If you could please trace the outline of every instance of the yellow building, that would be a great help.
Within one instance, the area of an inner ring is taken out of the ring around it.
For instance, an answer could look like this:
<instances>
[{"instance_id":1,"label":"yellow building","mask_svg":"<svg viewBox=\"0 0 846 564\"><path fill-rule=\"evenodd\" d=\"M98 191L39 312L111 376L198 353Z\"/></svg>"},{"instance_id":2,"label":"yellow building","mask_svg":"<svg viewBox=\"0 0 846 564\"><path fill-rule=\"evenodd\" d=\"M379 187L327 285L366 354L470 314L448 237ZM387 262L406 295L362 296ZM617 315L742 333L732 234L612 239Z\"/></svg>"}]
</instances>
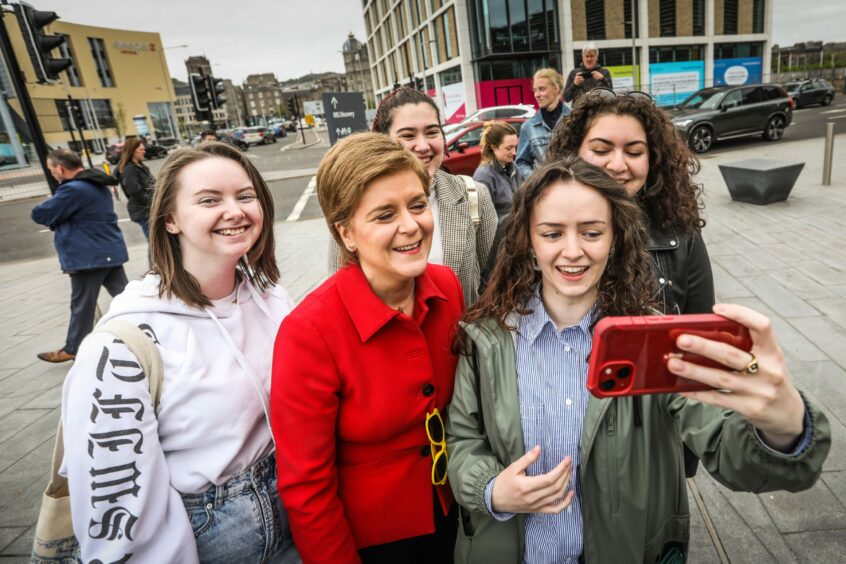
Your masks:
<instances>
[{"instance_id":1,"label":"yellow building","mask_svg":"<svg viewBox=\"0 0 846 564\"><path fill-rule=\"evenodd\" d=\"M107 145L128 136L149 133L156 137L177 137L171 110L175 96L159 34L88 26L59 20L47 28L48 33L64 35L68 41L53 52L54 56L72 59L73 65L60 75L62 79L51 85L36 84L32 62L29 57L16 18L7 16L2 19L7 28L47 144L53 147L78 147L72 140L66 104L68 95L81 102L86 123L84 130L86 142L97 153ZM17 98L10 98L10 108L20 116L21 110ZM11 92L7 84L6 91Z\"/></svg>"}]
</instances>

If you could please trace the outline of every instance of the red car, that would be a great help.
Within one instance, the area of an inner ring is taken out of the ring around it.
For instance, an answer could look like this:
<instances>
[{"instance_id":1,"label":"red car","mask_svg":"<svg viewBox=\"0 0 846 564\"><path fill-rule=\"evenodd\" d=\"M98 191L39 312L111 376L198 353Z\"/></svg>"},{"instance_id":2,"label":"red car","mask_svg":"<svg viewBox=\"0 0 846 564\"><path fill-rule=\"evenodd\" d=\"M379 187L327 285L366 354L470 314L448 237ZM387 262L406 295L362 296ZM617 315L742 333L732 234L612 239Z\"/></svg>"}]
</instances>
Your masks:
<instances>
[{"instance_id":1,"label":"red car","mask_svg":"<svg viewBox=\"0 0 846 564\"><path fill-rule=\"evenodd\" d=\"M447 138L447 148L448 154L445 158L441 168L451 174L472 176L479 164L481 159L480 137L485 122L475 121L468 123ZM506 118L495 120L509 123L516 129L519 137L521 125L528 120L524 118Z\"/></svg>"}]
</instances>

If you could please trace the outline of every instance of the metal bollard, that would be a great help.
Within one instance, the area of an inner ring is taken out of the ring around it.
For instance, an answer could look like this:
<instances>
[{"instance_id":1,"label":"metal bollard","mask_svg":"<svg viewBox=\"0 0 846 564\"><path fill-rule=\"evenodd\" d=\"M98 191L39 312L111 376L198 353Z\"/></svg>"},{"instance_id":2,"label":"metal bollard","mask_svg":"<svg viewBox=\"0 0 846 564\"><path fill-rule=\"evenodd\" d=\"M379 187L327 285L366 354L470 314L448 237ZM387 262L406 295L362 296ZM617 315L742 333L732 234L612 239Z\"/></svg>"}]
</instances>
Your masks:
<instances>
[{"instance_id":1,"label":"metal bollard","mask_svg":"<svg viewBox=\"0 0 846 564\"><path fill-rule=\"evenodd\" d=\"M823 174L822 185L827 186L831 185L832 162L833 158L834 128L834 121L829 121L826 125L825 147L824 152Z\"/></svg>"}]
</instances>

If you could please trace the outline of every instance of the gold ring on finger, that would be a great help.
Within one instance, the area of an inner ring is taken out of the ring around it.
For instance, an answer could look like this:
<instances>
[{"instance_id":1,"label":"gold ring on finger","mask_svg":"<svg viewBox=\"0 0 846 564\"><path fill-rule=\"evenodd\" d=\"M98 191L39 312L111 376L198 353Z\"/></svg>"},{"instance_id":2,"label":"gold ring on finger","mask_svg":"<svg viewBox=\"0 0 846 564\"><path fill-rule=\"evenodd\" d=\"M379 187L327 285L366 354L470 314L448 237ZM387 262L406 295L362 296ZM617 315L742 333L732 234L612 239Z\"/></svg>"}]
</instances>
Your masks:
<instances>
[{"instance_id":1,"label":"gold ring on finger","mask_svg":"<svg viewBox=\"0 0 846 564\"><path fill-rule=\"evenodd\" d=\"M757 373L759 369L758 360L753 353L751 359L746 366L742 371L743 373L748 375Z\"/></svg>"}]
</instances>

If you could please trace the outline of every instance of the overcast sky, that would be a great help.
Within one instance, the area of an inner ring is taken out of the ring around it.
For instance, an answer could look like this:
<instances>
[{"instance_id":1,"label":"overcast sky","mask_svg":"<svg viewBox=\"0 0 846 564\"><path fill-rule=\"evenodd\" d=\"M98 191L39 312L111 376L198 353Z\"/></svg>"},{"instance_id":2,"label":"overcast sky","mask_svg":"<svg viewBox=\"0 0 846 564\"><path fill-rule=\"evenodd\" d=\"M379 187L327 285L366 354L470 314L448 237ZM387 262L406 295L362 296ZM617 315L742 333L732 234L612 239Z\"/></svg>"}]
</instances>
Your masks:
<instances>
[{"instance_id":1,"label":"overcast sky","mask_svg":"<svg viewBox=\"0 0 846 564\"><path fill-rule=\"evenodd\" d=\"M246 75L272 71L281 81L311 72L334 71L343 72L343 60L339 52L350 30L361 40L365 40L361 0L141 0L130 3L119 0L27 0L38 9L56 11L61 18L69 22L115 28L160 32L165 48L171 75L184 80L187 75L183 61L190 55L205 55L211 60L213 75L241 83ZM782 46L809 40L845 41L846 2L842 0L820 0L800 2L793 0L770 0L774 2L773 41Z\"/></svg>"}]
</instances>

